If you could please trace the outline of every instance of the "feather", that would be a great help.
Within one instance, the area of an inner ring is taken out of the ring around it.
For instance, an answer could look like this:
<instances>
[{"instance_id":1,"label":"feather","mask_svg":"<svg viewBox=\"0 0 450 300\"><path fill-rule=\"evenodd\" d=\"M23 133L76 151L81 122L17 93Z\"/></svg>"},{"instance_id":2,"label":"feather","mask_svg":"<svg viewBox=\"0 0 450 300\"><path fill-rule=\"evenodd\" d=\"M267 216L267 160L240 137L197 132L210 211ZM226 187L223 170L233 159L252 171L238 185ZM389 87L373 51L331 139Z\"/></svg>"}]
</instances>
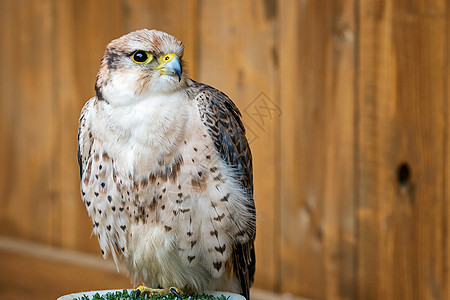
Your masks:
<instances>
[{"instance_id":1,"label":"feather","mask_svg":"<svg viewBox=\"0 0 450 300\"><path fill-rule=\"evenodd\" d=\"M245 130L242 122L240 118L241 114L235 104L223 93L207 85L193 82L190 87L188 93L190 97L198 102L200 116L217 150L221 157L232 169L236 174L238 179L245 190L249 198L245 203L246 209L251 227L249 240L243 243L238 242L233 245L233 257L232 261L241 285L242 293L248 300L249 296L249 290L254 280L255 266L255 261L254 242L256 229L255 228L255 208L253 198L253 185L252 162L250 149L245 136Z\"/></svg>"}]
</instances>

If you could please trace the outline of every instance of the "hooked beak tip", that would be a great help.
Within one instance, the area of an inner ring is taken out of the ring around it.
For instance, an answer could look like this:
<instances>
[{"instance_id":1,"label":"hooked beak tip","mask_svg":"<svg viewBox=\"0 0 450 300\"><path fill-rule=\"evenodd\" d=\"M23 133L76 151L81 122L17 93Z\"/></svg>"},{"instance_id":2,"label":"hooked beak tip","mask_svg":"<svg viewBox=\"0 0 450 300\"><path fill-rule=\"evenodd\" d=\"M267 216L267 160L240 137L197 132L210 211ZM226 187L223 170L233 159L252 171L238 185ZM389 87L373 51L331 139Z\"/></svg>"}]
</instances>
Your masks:
<instances>
[{"instance_id":1,"label":"hooked beak tip","mask_svg":"<svg viewBox=\"0 0 450 300\"><path fill-rule=\"evenodd\" d=\"M182 71L182 67L181 62L177 56L175 56L168 62L163 64L158 67L162 72L162 74L171 75L176 75L178 78L180 83L181 79Z\"/></svg>"}]
</instances>

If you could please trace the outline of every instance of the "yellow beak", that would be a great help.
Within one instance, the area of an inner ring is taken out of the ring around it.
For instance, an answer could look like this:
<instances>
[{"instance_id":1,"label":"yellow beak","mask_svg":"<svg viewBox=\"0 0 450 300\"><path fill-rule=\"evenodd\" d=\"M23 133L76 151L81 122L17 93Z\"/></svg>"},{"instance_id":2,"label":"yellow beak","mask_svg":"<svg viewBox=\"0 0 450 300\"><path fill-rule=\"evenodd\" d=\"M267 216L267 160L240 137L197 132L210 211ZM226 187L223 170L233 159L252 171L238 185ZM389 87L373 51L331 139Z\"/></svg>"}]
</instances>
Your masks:
<instances>
[{"instance_id":1,"label":"yellow beak","mask_svg":"<svg viewBox=\"0 0 450 300\"><path fill-rule=\"evenodd\" d=\"M161 74L166 75L173 76L177 75L180 82L181 80L182 68L181 63L179 59L175 54L172 53L161 56L159 59L159 64L156 68L161 71Z\"/></svg>"}]
</instances>

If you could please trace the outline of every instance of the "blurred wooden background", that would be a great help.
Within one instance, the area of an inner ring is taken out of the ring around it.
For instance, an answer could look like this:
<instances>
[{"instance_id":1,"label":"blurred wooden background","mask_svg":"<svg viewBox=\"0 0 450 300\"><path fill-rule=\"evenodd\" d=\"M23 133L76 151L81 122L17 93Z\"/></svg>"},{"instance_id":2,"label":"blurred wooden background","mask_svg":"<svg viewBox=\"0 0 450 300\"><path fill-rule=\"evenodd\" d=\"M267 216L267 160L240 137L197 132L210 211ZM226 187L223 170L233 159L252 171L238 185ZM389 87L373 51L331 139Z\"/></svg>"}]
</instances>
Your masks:
<instances>
[{"instance_id":1,"label":"blurred wooden background","mask_svg":"<svg viewBox=\"0 0 450 300\"><path fill-rule=\"evenodd\" d=\"M76 155L76 132L80 108L94 93L95 76L106 44L121 35L140 28L156 28L173 34L185 43L185 60L192 78L219 88L230 96L242 110L254 156L255 197L258 215L256 288L315 299L450 299L450 197L449 67L450 39L449 2L444 0L351 0L247 1L41 0L1 0L0 5L0 255L0 298L23 299L17 292L42 300L78 289L126 287L130 284L123 271L120 275L109 269L110 262L85 263L100 256L96 238L90 239L91 226L80 197Z\"/></svg>"}]
</instances>

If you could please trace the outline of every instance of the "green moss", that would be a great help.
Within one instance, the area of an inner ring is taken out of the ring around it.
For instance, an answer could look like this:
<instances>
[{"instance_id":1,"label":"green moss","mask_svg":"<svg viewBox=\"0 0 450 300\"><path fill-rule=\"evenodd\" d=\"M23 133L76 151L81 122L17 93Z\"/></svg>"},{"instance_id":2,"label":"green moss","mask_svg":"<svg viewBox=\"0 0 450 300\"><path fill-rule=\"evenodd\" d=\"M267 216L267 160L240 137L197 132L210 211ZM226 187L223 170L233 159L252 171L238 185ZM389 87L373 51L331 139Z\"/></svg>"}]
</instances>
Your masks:
<instances>
[{"instance_id":1,"label":"green moss","mask_svg":"<svg viewBox=\"0 0 450 300\"><path fill-rule=\"evenodd\" d=\"M101 296L98 292L91 298L85 295L80 298L74 298L74 300L134 300L135 292L131 291L123 290L121 293L120 291L114 292L110 292ZM222 295L220 297L216 297L211 295L207 295L183 295L183 300L228 300L228 298ZM162 296L160 295L140 295L138 300L180 300L176 296L172 294Z\"/></svg>"}]
</instances>

